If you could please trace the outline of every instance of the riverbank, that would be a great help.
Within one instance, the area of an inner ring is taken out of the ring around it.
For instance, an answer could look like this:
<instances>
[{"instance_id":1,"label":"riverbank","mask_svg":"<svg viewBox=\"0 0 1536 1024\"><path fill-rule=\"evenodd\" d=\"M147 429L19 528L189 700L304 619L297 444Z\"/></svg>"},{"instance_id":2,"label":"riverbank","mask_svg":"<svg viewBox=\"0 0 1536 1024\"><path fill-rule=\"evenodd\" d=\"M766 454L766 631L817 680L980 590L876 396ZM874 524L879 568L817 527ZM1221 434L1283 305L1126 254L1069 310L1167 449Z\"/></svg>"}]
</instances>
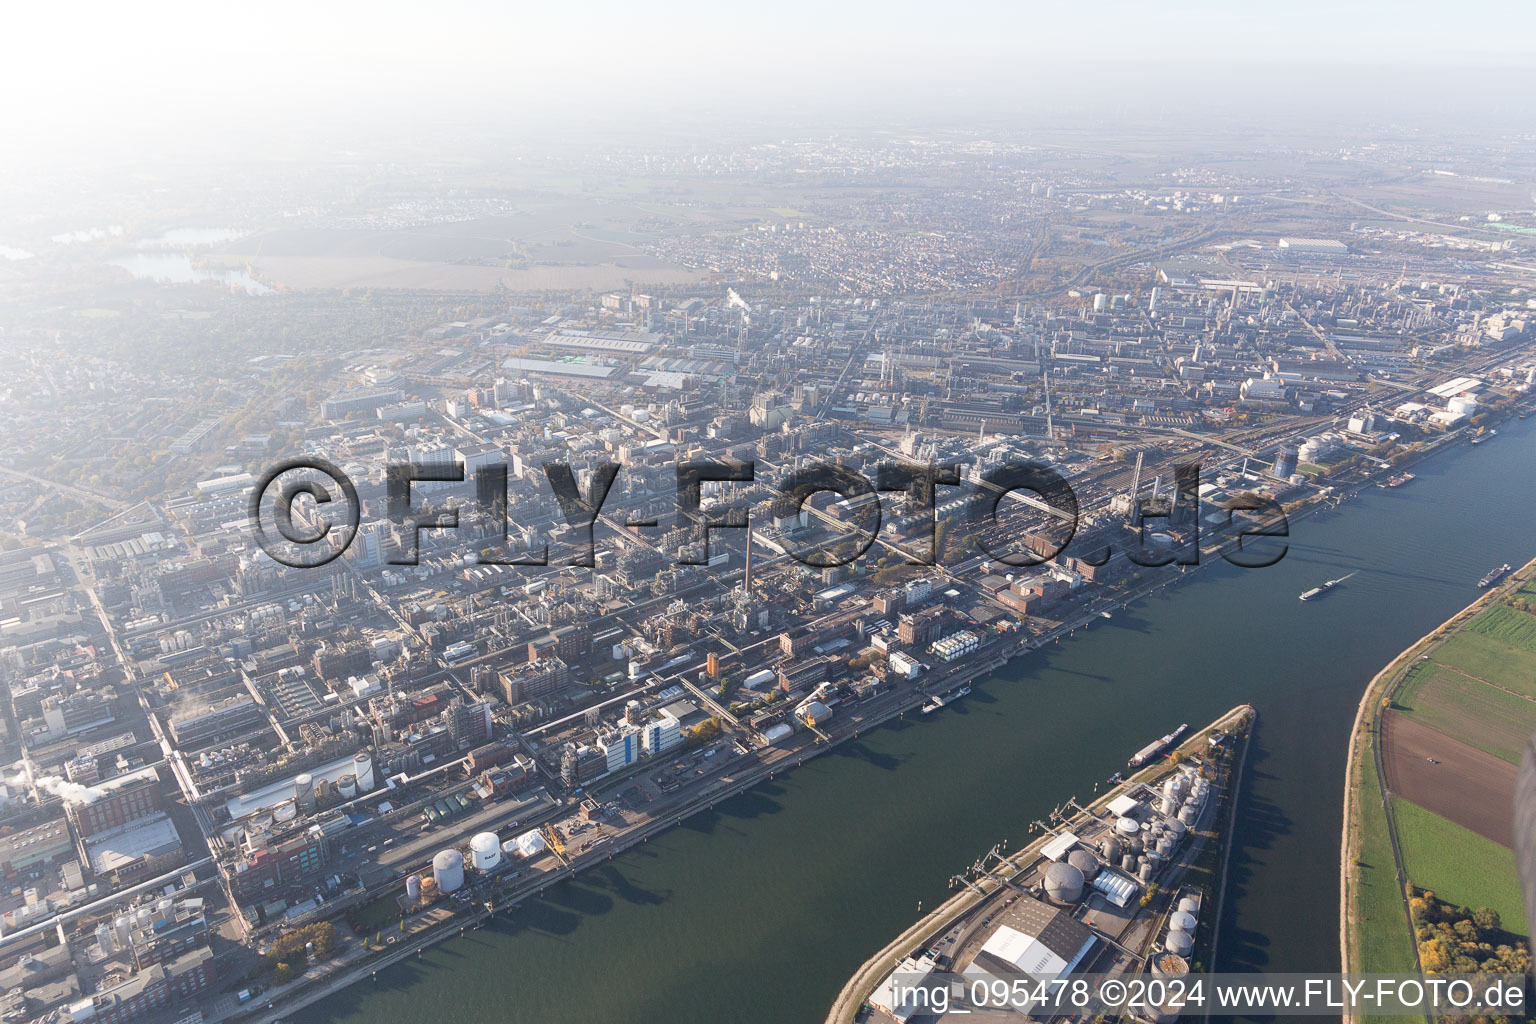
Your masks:
<instances>
[{"instance_id":1,"label":"riverbank","mask_svg":"<svg viewBox=\"0 0 1536 1024\"><path fill-rule=\"evenodd\" d=\"M1340 935L1341 969L1348 973L1421 971L1406 888L1408 880L1395 829L1392 803L1385 781L1381 740L1383 715L1412 670L1484 611L1536 577L1536 559L1532 559L1403 651L1371 680L1357 707L1351 732L1345 778L1340 867Z\"/></svg>"},{"instance_id":2,"label":"riverbank","mask_svg":"<svg viewBox=\"0 0 1536 1024\"><path fill-rule=\"evenodd\" d=\"M1012 878L1039 860L1044 847L1055 839L1055 835L1045 834L1003 860L1010 870L1003 876L1002 866L982 877L973 888L967 887L908 928L866 961L839 992L826 1019L826 1024L851 1024L870 995L884 978L914 949L931 944L932 940L979 904L992 897ZM1063 827L1071 832L1072 825L1087 819L1087 812L1104 811L1115 798L1166 770L1167 763L1160 758L1099 795ZM1245 704L1235 707L1182 742L1181 747L1218 730L1231 731L1235 723L1247 718L1250 728L1256 713L1252 706ZM1222 812L1229 812L1239 786L1235 783ZM1249 738L1245 734L1243 741L1245 759Z\"/></svg>"},{"instance_id":3,"label":"riverbank","mask_svg":"<svg viewBox=\"0 0 1536 1024\"><path fill-rule=\"evenodd\" d=\"M1202 573L1153 575L1162 591L1119 610L1128 594L1114 593L1113 621L1092 615L1085 643L1044 643L941 713L894 720L832 750L650 838L649 844L558 885L465 937L442 944L300 1014L298 1024L406 1024L434 1014L522 1022L621 1018L636 1024L705 1024L711 1020L819 1020L866 955L912 925L916 898L928 909L953 896L943 880L994 845L1023 846L1030 820L1046 815L1062 792L1086 793L1149 739L1184 720L1209 721L1240 701L1264 708L1248 757L1224 903L1218 970L1314 971L1338 961L1338 918L1316 910L1339 902L1338 875L1316 872L1316 859L1338 857L1344 772L1351 723L1366 683L1407 645L1478 595L1474 581L1487 565L1529 557L1528 512L1536 487L1525 466L1536 425L1520 421L1489 446L1448 448L1455 457L1424 460L1413 485L1389 491L1369 486L1335 512L1292 518L1289 556L1259 573L1214 562ZM1297 602L1297 593L1355 569L1362 571L1321 601ZM504 970L506 963L539 964L537 972Z\"/></svg>"}]
</instances>

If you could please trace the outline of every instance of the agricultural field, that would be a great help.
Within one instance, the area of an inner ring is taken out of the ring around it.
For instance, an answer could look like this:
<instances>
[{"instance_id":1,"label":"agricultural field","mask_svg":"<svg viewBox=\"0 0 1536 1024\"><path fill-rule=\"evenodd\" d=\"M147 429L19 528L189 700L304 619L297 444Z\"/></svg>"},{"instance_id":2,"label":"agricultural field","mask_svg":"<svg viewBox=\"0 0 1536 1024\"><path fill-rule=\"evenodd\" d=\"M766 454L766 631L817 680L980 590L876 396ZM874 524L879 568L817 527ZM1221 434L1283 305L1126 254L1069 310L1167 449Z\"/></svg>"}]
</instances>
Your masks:
<instances>
[{"instance_id":1,"label":"agricultural field","mask_svg":"<svg viewBox=\"0 0 1536 1024\"><path fill-rule=\"evenodd\" d=\"M1536 729L1536 701L1512 694L1427 660L1415 666L1393 700L1396 709L1417 719L1424 724L1517 765L1525 745Z\"/></svg>"},{"instance_id":2,"label":"agricultural field","mask_svg":"<svg viewBox=\"0 0 1536 1024\"><path fill-rule=\"evenodd\" d=\"M1451 637L1431 654L1433 661L1517 692L1536 697L1536 650L1515 646L1489 635L1466 631Z\"/></svg>"},{"instance_id":3,"label":"agricultural field","mask_svg":"<svg viewBox=\"0 0 1536 1024\"><path fill-rule=\"evenodd\" d=\"M1389 973L1411 973L1416 963L1404 920L1404 913L1397 881L1386 813L1378 794L1379 784L1374 758L1367 756L1361 759L1360 846L1357 853L1353 900L1354 927L1359 959L1354 969L1364 972Z\"/></svg>"},{"instance_id":4,"label":"agricultural field","mask_svg":"<svg viewBox=\"0 0 1536 1024\"><path fill-rule=\"evenodd\" d=\"M1536 615L1505 605L1495 605L1478 615L1466 628L1466 632L1488 637L1503 643L1536 654Z\"/></svg>"},{"instance_id":5,"label":"agricultural field","mask_svg":"<svg viewBox=\"0 0 1536 1024\"><path fill-rule=\"evenodd\" d=\"M1471 908L1490 907L1498 911L1506 929L1517 934L1525 933L1525 907L1512 851L1401 798L1392 797L1392 811L1409 882L1422 888L1432 889L1442 901Z\"/></svg>"}]
</instances>

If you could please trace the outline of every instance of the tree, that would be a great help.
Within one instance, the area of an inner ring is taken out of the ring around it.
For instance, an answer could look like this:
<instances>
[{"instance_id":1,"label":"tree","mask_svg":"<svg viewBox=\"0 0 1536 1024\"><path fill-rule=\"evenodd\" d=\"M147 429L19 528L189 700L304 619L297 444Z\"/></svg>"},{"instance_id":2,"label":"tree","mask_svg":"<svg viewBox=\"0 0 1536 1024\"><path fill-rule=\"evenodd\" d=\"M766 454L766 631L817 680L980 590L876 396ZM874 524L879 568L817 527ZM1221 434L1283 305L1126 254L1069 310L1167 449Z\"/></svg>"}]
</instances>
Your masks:
<instances>
[{"instance_id":1,"label":"tree","mask_svg":"<svg viewBox=\"0 0 1536 1024\"><path fill-rule=\"evenodd\" d=\"M1495 909L1487 907L1480 907L1473 913L1473 920L1477 928L1483 932L1495 932L1502 931L1502 924L1500 915Z\"/></svg>"},{"instance_id":2,"label":"tree","mask_svg":"<svg viewBox=\"0 0 1536 1024\"><path fill-rule=\"evenodd\" d=\"M276 984L283 984L292 980L296 972L292 965L286 962L279 962L274 969L274 973L273 977Z\"/></svg>"}]
</instances>

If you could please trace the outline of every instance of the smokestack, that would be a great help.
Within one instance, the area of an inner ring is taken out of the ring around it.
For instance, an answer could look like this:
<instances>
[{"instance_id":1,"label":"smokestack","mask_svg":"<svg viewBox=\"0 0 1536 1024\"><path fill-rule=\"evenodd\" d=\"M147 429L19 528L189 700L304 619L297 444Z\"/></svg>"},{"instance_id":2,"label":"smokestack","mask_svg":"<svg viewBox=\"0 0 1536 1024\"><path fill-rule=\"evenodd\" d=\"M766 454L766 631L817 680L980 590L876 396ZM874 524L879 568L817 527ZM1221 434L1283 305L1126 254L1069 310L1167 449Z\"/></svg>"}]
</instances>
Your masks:
<instances>
[{"instance_id":1,"label":"smokestack","mask_svg":"<svg viewBox=\"0 0 1536 1024\"><path fill-rule=\"evenodd\" d=\"M747 542L743 588L743 596L750 596L752 580L752 534L749 517L747 528Z\"/></svg>"}]
</instances>

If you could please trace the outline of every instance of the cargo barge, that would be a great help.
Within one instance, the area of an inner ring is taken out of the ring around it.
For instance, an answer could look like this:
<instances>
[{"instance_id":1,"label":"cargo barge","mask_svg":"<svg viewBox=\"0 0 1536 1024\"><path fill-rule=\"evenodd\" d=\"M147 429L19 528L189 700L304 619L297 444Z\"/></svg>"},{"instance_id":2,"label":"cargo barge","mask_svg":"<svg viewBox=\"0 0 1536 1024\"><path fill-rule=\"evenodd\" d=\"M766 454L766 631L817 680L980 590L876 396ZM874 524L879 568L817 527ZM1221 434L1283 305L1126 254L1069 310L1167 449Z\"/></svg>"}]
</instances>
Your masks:
<instances>
[{"instance_id":1,"label":"cargo barge","mask_svg":"<svg viewBox=\"0 0 1536 1024\"><path fill-rule=\"evenodd\" d=\"M1139 768L1149 763L1171 745L1188 730L1189 726L1182 723L1178 728L1139 751L1128 761L1128 766L1132 768Z\"/></svg>"}]
</instances>

